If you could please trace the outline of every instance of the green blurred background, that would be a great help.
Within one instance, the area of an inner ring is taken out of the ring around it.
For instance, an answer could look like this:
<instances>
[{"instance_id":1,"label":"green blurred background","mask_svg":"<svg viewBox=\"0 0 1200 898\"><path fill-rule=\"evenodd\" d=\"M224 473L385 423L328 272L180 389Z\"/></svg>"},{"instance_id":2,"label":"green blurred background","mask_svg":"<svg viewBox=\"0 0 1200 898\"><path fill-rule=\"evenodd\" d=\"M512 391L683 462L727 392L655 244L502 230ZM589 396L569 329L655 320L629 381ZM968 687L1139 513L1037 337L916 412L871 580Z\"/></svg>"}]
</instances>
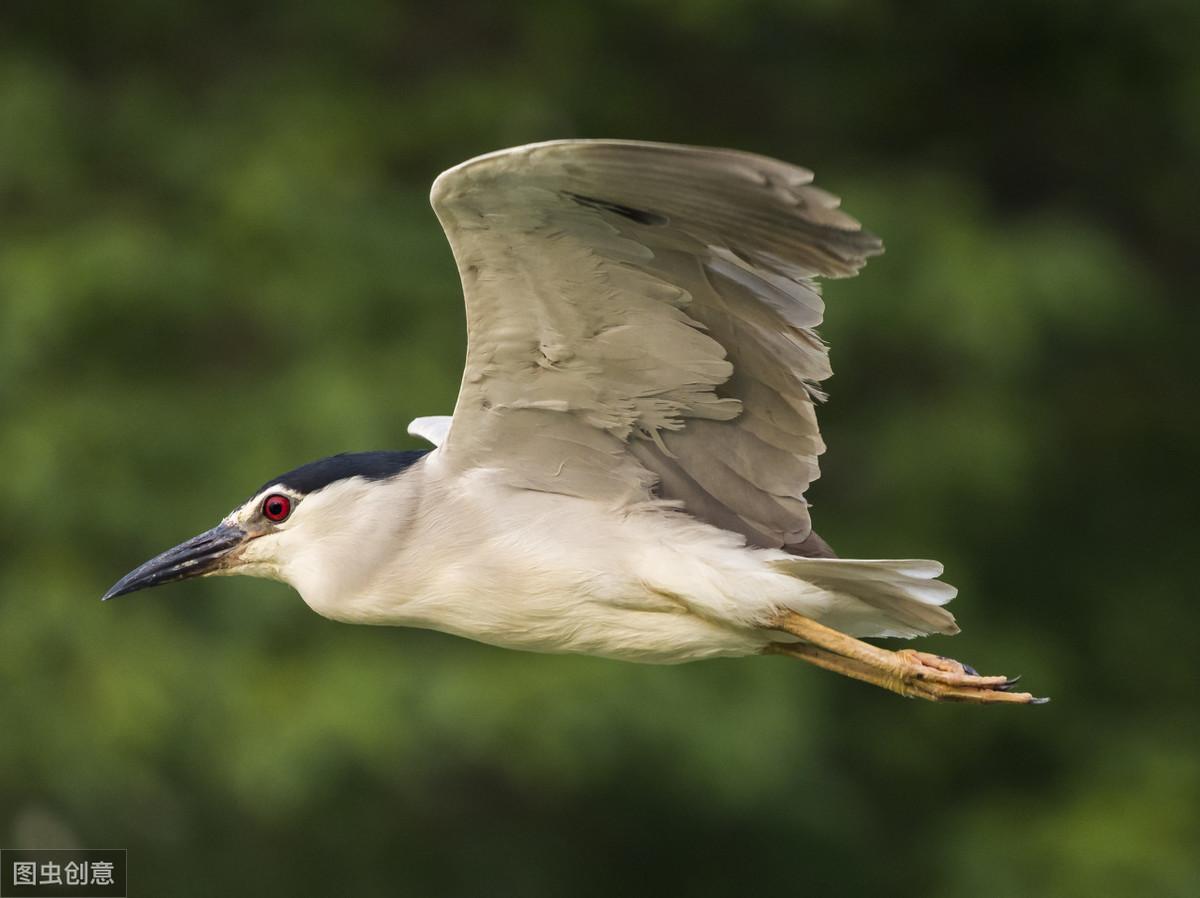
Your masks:
<instances>
[{"instance_id":1,"label":"green blurred background","mask_svg":"<svg viewBox=\"0 0 1200 898\"><path fill-rule=\"evenodd\" d=\"M128 847L133 896L782 894L936 896L1200 895L1200 705L1197 701L1197 524L1197 167L1200 143L1200 5L1163 0L1118 4L616 0L586 4L315 3L130 0L108 4L5 3L0 9L0 719L0 845ZM922 643L992 671L1020 672L1052 705L1021 709L921 705L781 659L743 659L669 668L510 653L426 632L348 627L318 619L283 585L239 580L196 581L101 606L97 596L136 562L215 522L267 476L337 450L416 446L403 432L409 418L452 409L463 350L461 299L453 262L426 199L432 177L460 159L503 146L563 136L616 136L742 147L808 165L890 248L857 279L829 284L827 326L837 372L822 419L830 450L812 494L818 528L843 555L940 557L962 592L954 607L965 633Z\"/></svg>"}]
</instances>

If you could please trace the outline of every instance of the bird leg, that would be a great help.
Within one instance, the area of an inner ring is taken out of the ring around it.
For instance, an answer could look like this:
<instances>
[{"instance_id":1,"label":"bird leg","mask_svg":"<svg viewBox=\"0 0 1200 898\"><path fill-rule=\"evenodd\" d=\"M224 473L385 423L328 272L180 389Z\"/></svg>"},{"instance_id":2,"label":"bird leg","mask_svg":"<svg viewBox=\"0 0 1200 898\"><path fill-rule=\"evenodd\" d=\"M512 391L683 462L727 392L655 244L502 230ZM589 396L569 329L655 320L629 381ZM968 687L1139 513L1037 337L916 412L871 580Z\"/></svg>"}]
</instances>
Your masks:
<instances>
[{"instance_id":1,"label":"bird leg","mask_svg":"<svg viewBox=\"0 0 1200 898\"><path fill-rule=\"evenodd\" d=\"M783 612L771 623L770 628L787 632L803 641L796 643L773 642L765 649L766 653L788 655L825 669L884 688L906 697L937 701L952 701L974 703L1042 703L1046 701L1029 694L1008 691L1017 680L1001 676L980 676L972 669L952 659L910 649L890 651L854 638L794 612Z\"/></svg>"}]
</instances>

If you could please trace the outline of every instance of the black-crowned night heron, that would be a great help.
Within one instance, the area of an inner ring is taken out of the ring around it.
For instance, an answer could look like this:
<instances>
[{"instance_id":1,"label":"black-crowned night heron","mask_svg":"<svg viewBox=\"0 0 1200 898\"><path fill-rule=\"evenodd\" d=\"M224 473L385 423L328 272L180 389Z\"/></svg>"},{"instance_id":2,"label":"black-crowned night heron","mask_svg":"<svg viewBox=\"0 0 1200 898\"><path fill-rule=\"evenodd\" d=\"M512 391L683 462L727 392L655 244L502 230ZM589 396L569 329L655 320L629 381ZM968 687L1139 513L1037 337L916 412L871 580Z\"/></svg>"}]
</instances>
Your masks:
<instances>
[{"instance_id":1,"label":"black-crowned night heron","mask_svg":"<svg viewBox=\"0 0 1200 898\"><path fill-rule=\"evenodd\" d=\"M480 156L443 173L433 185L432 202L453 249L465 291L468 335L465 371L453 417L419 418L409 429L437 447L429 452L348 453L314 462L270 480L214 528L143 564L112 587L104 598L203 574L246 574L286 581L319 614L341 621L431 628L514 649L582 653L658 664L762 653L787 655L915 698L1032 704L1006 677L982 676L956 661L914 650L888 651L854 637L906 637L958 631L944 605L955 595L935 561L840 559L812 529L804 496L823 448L813 407L830 372L825 346L815 333L824 308L814 277L850 276L883 247L801 168L743 152L624 141L545 142Z\"/></svg>"}]
</instances>

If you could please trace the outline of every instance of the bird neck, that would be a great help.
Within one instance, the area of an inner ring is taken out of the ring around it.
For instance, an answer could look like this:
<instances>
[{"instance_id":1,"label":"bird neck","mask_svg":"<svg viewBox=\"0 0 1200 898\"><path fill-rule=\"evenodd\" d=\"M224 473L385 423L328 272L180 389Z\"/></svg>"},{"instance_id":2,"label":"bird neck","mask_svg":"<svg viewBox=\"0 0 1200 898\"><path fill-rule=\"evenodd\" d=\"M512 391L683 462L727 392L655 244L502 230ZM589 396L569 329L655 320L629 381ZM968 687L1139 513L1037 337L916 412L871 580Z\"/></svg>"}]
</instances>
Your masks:
<instances>
[{"instance_id":1,"label":"bird neck","mask_svg":"<svg viewBox=\"0 0 1200 898\"><path fill-rule=\"evenodd\" d=\"M371 482L356 477L333 485L303 500L310 505L306 528L292 534L293 544L281 571L282 578L296 589L307 604L319 614L337 620L367 622L384 584L391 593L420 588L418 583L406 584L396 573L420 568L410 563L417 550L415 545L424 495L420 463L388 480Z\"/></svg>"}]
</instances>

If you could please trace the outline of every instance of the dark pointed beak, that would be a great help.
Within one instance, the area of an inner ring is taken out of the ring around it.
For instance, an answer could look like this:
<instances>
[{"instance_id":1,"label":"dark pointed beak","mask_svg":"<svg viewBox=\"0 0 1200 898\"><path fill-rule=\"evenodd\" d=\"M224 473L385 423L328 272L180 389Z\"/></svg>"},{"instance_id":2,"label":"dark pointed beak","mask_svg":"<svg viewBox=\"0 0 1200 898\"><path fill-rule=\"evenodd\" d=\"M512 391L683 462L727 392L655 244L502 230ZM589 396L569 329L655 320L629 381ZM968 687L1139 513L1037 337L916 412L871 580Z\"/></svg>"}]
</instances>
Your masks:
<instances>
[{"instance_id":1,"label":"dark pointed beak","mask_svg":"<svg viewBox=\"0 0 1200 898\"><path fill-rule=\"evenodd\" d=\"M111 587L102 597L102 601L157 585L212 573L227 566L232 554L247 540L247 532L235 525L223 523L153 558L136 568Z\"/></svg>"}]
</instances>

